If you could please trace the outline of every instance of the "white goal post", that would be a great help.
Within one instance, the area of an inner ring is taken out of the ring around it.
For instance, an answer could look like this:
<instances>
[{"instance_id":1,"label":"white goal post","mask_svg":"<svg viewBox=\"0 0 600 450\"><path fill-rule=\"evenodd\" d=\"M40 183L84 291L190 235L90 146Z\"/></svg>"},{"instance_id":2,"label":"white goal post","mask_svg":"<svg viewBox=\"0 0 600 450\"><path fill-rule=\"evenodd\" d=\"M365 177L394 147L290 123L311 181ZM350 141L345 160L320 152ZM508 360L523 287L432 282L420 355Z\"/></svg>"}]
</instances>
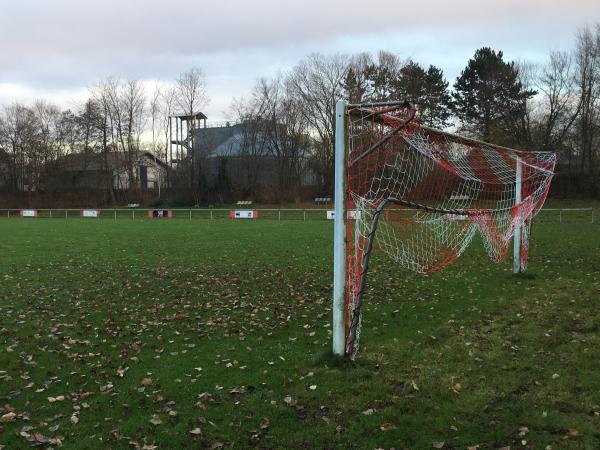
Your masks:
<instances>
[{"instance_id":1,"label":"white goal post","mask_svg":"<svg viewBox=\"0 0 600 450\"><path fill-rule=\"evenodd\" d=\"M551 152L525 152L483 142L438 130L419 124L414 106L405 101L350 104L340 100L336 105L335 150L335 197L333 299L333 354L355 358L360 334L361 310L371 252L375 247L399 267L423 273L441 270L462 254L476 233L482 236L487 253L494 262L501 262L507 257L509 242L513 241L514 273L523 272L526 266L531 220L544 203L554 171L557 155ZM350 209L355 213L350 218L347 213Z\"/></svg>"}]
</instances>

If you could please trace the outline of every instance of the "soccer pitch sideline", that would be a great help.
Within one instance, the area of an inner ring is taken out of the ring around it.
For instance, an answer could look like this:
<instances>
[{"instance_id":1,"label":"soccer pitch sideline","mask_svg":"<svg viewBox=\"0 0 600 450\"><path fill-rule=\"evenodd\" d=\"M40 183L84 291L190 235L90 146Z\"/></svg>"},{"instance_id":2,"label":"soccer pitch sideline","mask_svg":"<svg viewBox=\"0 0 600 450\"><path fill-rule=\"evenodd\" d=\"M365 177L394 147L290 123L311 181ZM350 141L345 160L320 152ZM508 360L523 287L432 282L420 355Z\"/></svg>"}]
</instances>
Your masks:
<instances>
[{"instance_id":1,"label":"soccer pitch sideline","mask_svg":"<svg viewBox=\"0 0 600 450\"><path fill-rule=\"evenodd\" d=\"M374 254L365 301L360 352L354 364L331 358L332 224L327 222L141 221L77 221L0 219L0 448L58 447L69 448L339 448L484 449L513 448L592 449L600 447L600 250L600 227L588 224L539 224L533 227L529 274L513 277L510 263L491 265L478 240L463 257L444 272L425 276L390 268L381 254Z\"/></svg>"}]
</instances>

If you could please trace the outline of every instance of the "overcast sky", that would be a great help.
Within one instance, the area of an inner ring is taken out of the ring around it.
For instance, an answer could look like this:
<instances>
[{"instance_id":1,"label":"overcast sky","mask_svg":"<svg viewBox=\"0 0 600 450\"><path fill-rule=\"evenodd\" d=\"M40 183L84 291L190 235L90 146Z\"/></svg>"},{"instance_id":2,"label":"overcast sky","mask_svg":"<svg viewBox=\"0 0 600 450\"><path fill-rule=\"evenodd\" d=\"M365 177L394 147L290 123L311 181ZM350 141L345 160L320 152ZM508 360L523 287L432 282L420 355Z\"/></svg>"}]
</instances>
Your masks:
<instances>
[{"instance_id":1,"label":"overcast sky","mask_svg":"<svg viewBox=\"0 0 600 450\"><path fill-rule=\"evenodd\" d=\"M0 0L0 104L44 97L69 108L85 98L87 87L110 75L141 79L151 84L156 80L168 81L192 66L202 67L206 74L211 103L204 110L212 121L226 118L232 98L247 94L258 77L272 75L291 66L309 53L351 53L384 49L404 58L410 57L424 64L434 64L442 68L451 83L477 48L485 45L504 52L507 59L543 62L550 50L571 48L577 29L600 21L600 0L423 0L408 2L401 0L177 0Z\"/></svg>"}]
</instances>

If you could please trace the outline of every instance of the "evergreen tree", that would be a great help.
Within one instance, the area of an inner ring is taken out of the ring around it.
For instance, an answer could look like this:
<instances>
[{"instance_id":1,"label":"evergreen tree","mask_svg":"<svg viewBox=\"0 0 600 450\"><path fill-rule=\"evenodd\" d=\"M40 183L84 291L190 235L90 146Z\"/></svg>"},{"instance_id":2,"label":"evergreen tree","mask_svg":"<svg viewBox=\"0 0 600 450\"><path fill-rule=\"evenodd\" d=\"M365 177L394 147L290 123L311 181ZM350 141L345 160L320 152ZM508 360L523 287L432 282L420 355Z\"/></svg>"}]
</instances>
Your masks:
<instances>
[{"instance_id":1,"label":"evergreen tree","mask_svg":"<svg viewBox=\"0 0 600 450\"><path fill-rule=\"evenodd\" d=\"M366 101L385 101L394 100L393 85L398 76L398 71L400 67L400 62L397 56L392 53L384 51L380 51L376 62L367 65L364 70L364 75L367 87L365 98Z\"/></svg>"},{"instance_id":2,"label":"evergreen tree","mask_svg":"<svg viewBox=\"0 0 600 450\"><path fill-rule=\"evenodd\" d=\"M350 67L348 70L343 82L343 87L346 99L351 103L360 103L363 99L367 91L366 81L360 72L361 68Z\"/></svg>"},{"instance_id":3,"label":"evergreen tree","mask_svg":"<svg viewBox=\"0 0 600 450\"><path fill-rule=\"evenodd\" d=\"M454 110L464 130L484 140L507 145L527 145L517 125L521 123L526 113L526 104L528 99L535 95L535 91L525 89L519 80L518 71L513 62L505 62L501 51L497 52L487 47L478 50L457 79L454 88Z\"/></svg>"},{"instance_id":4,"label":"evergreen tree","mask_svg":"<svg viewBox=\"0 0 600 450\"><path fill-rule=\"evenodd\" d=\"M434 66L430 66L427 71L415 61L410 61L400 69L394 84L394 97L398 98L407 99L417 107L419 121L424 124L429 126L441 128L448 126L451 115L452 99L448 90L448 83L444 78L442 70Z\"/></svg>"}]
</instances>

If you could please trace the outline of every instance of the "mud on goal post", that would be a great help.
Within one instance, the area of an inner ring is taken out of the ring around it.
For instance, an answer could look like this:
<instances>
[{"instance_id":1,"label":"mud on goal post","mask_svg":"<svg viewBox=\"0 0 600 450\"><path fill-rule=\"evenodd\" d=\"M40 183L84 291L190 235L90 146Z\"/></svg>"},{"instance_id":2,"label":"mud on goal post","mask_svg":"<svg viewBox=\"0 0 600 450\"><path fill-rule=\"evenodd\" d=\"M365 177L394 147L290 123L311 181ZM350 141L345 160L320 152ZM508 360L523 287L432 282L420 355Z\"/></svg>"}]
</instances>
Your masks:
<instances>
[{"instance_id":1,"label":"mud on goal post","mask_svg":"<svg viewBox=\"0 0 600 450\"><path fill-rule=\"evenodd\" d=\"M532 217L541 209L547 195L558 155L553 152L524 152L468 138L421 125L418 121L415 108L405 101L350 104L341 101L336 104L334 262L333 315L333 353L354 359L358 348L361 324L361 309L372 249L376 248L397 267L423 273L443 270L463 253L476 234L481 234L488 256L496 263L504 261L513 240L514 273L525 271Z\"/></svg>"}]
</instances>

